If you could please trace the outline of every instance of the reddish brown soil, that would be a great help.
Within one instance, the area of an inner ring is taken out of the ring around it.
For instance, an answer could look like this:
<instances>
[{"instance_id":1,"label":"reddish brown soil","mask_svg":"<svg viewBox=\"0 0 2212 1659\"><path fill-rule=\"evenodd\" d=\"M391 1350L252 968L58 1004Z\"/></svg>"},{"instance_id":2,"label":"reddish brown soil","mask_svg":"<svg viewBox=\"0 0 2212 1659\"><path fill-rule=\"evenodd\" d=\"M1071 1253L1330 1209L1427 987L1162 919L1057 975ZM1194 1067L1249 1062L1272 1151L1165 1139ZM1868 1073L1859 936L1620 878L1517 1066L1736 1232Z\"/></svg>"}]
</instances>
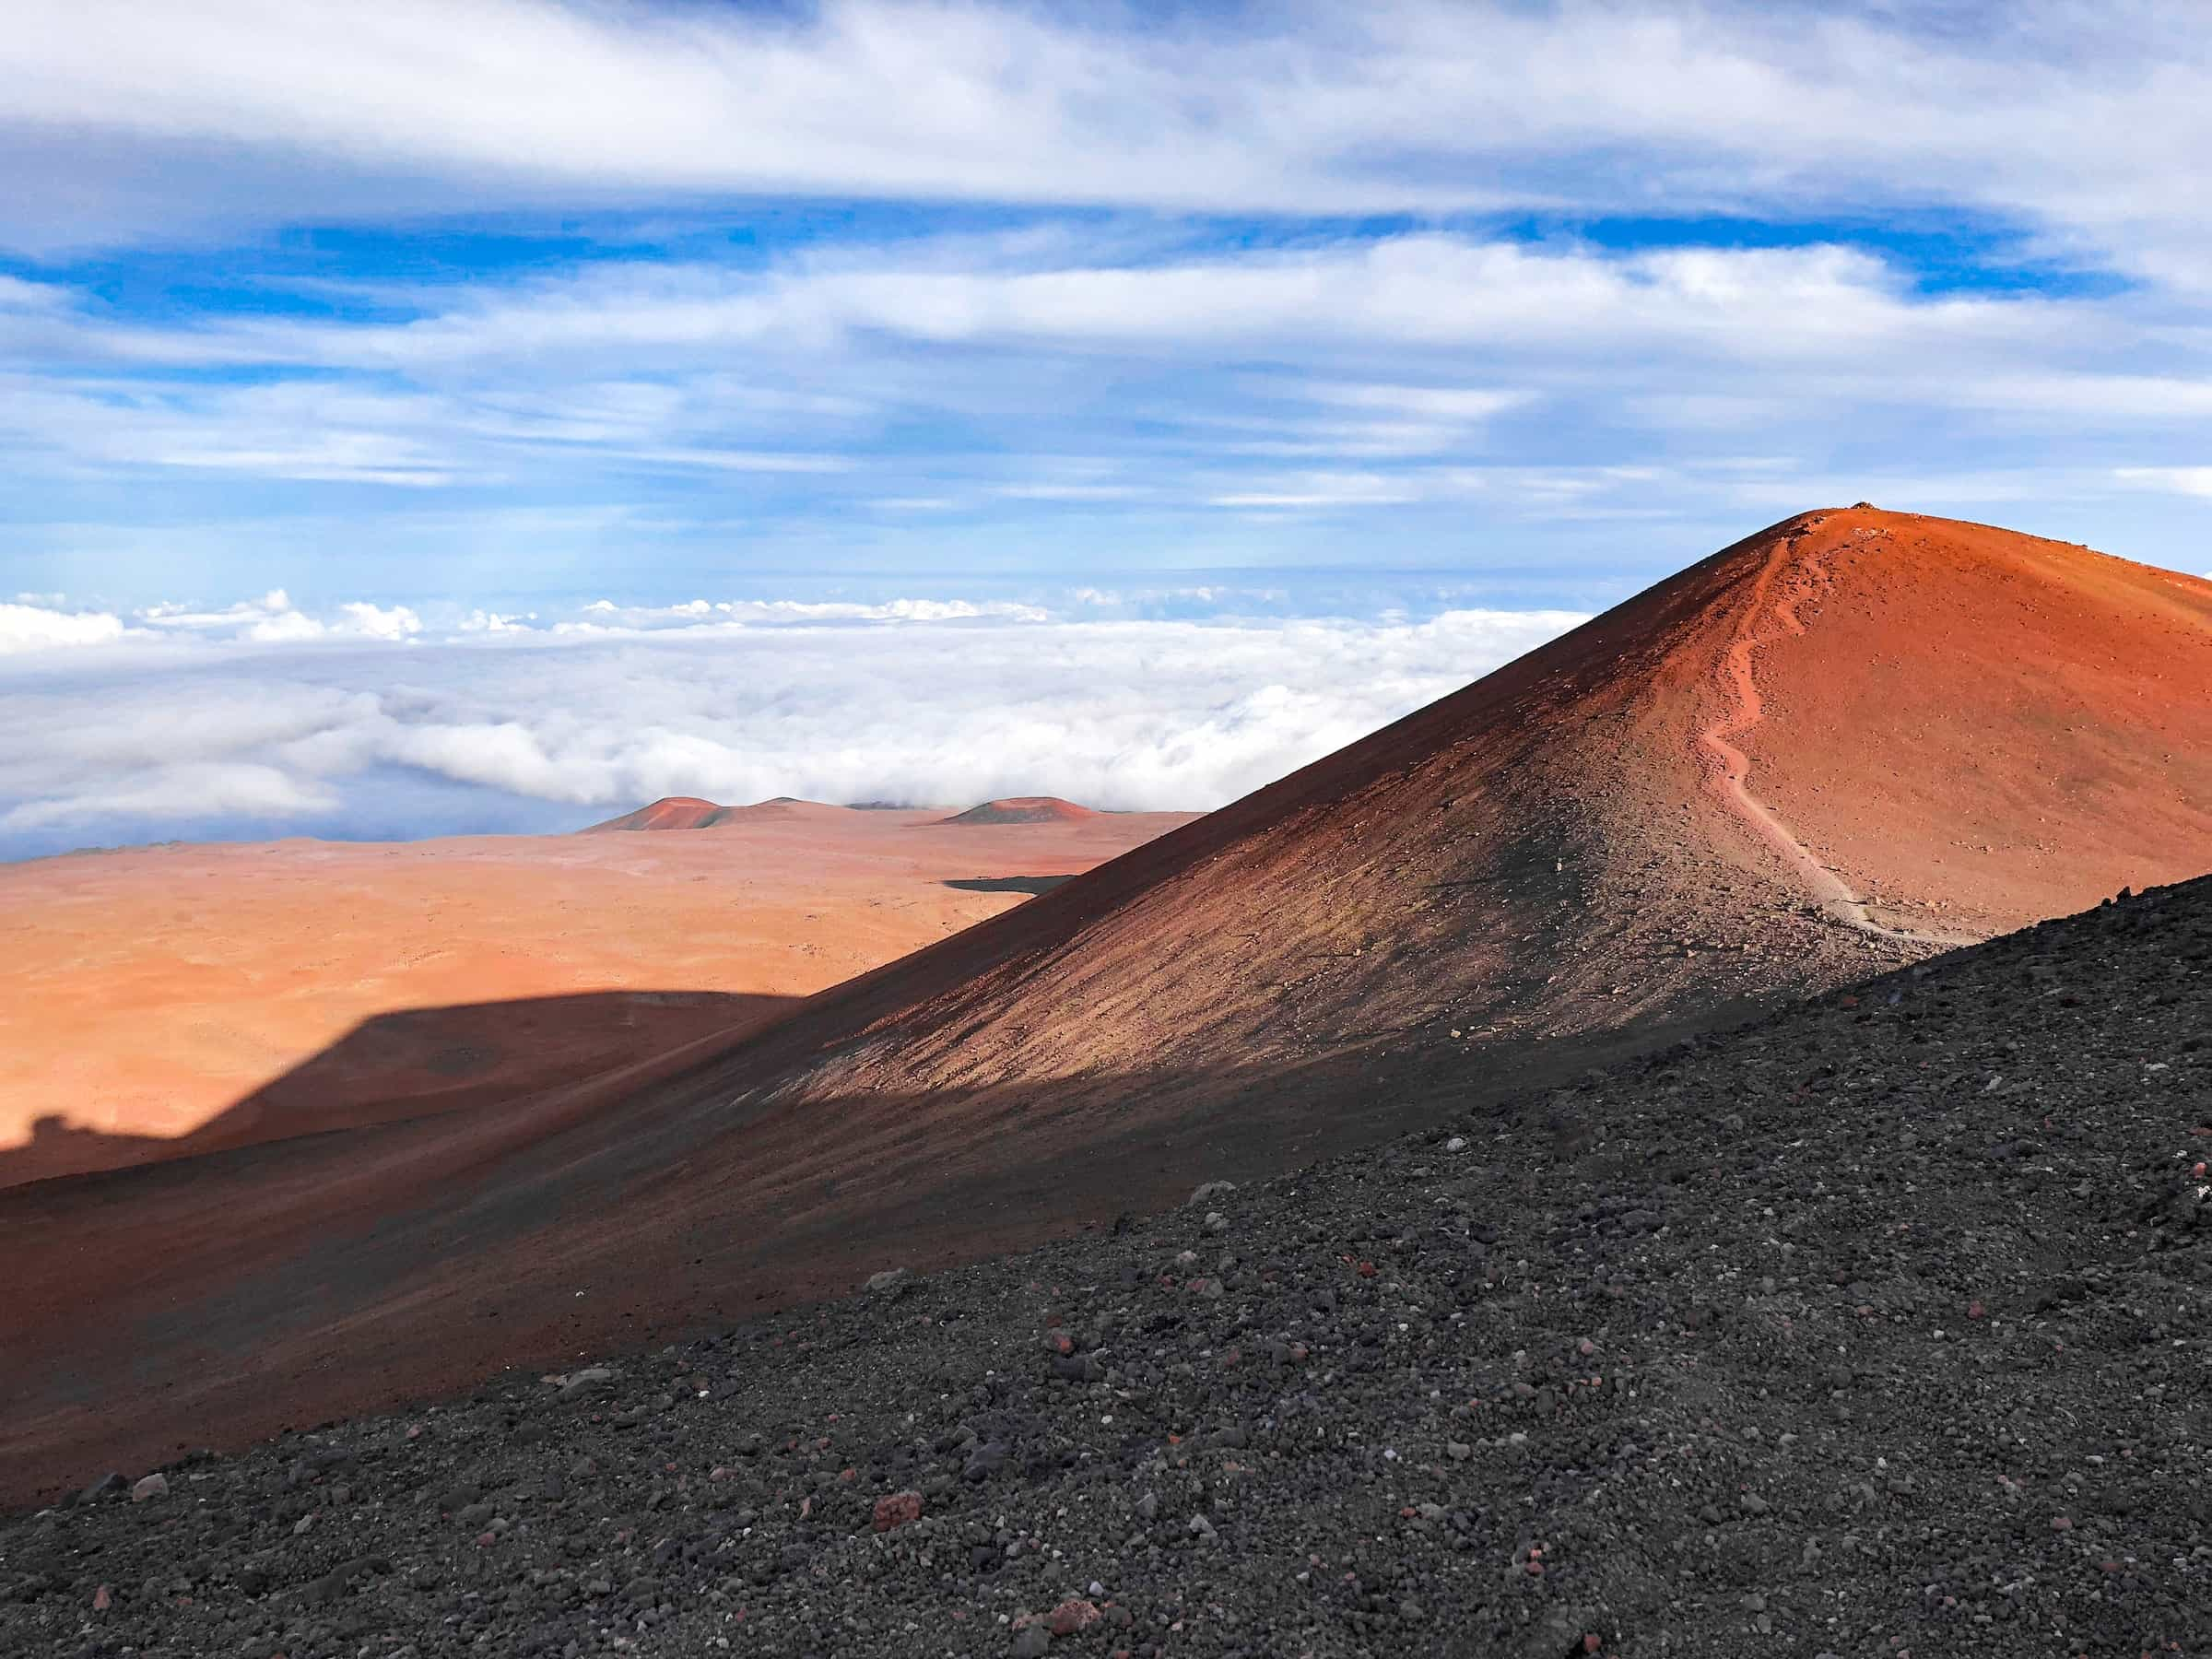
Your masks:
<instances>
[{"instance_id":1,"label":"reddish brown soil","mask_svg":"<svg viewBox=\"0 0 2212 1659\"><path fill-rule=\"evenodd\" d=\"M1187 819L1176 814L1108 818L981 836L941 827L941 809L877 812L784 802L734 814L694 836L486 837L387 845L309 842L162 848L0 866L0 1185L420 1115L530 1094L718 1034L742 1036L807 995L1021 902L1023 879L1077 873Z\"/></svg>"},{"instance_id":2,"label":"reddish brown soil","mask_svg":"<svg viewBox=\"0 0 2212 1659\"><path fill-rule=\"evenodd\" d=\"M1178 1197L1202 1180L1263 1175L1507 1088L1526 1088L1771 1001L1830 987L1936 948L1922 935L2001 927L2212 864L2212 585L1979 526L1855 510L1805 515L1723 551L1571 634L1362 742L1012 912L837 988L723 1053L470 1112L0 1194L0 1247L34 1270L0 1315L0 1484L18 1492L465 1382L507 1360L533 1365L846 1289L870 1270L968 1257Z\"/></svg>"}]
</instances>

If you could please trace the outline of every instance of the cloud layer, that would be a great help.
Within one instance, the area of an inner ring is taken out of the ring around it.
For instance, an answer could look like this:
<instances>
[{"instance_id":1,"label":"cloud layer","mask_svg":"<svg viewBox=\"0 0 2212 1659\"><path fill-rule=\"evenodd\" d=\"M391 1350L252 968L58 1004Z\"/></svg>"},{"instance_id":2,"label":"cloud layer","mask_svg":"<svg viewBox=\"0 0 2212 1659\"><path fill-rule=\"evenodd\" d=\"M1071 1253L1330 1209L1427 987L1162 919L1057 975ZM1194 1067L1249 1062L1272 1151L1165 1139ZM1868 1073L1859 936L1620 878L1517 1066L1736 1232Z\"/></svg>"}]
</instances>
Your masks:
<instances>
[{"instance_id":1,"label":"cloud layer","mask_svg":"<svg viewBox=\"0 0 2212 1659\"><path fill-rule=\"evenodd\" d=\"M57 620L41 648L0 671L14 717L0 736L0 852L27 853L183 832L358 834L385 827L377 804L398 778L415 805L414 830L570 827L669 794L741 802L777 795L962 805L1005 794L1052 793L1117 809L1217 806L1483 674L1581 619L1569 613L1450 609L1425 619L1081 620L1001 602L907 601L876 606L732 603L590 609L573 630L557 620L433 636L313 619L319 633L270 631L269 618L301 615L276 595L239 607L129 619L101 640L64 637L83 614L13 606Z\"/></svg>"}]
</instances>

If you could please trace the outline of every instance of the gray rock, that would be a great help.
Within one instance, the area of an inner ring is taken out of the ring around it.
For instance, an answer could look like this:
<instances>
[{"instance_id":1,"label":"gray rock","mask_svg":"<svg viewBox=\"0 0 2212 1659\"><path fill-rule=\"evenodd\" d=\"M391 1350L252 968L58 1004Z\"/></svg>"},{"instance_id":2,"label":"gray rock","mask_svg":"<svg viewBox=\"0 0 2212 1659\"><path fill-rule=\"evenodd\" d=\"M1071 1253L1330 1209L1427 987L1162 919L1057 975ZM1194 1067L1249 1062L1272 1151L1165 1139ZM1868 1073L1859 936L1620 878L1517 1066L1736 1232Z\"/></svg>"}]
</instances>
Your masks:
<instances>
[{"instance_id":1,"label":"gray rock","mask_svg":"<svg viewBox=\"0 0 2212 1659\"><path fill-rule=\"evenodd\" d=\"M971 1483L981 1483L999 1473L1006 1465L1009 1455L1008 1448L1002 1442L991 1441L977 1445L963 1463L962 1477Z\"/></svg>"}]
</instances>

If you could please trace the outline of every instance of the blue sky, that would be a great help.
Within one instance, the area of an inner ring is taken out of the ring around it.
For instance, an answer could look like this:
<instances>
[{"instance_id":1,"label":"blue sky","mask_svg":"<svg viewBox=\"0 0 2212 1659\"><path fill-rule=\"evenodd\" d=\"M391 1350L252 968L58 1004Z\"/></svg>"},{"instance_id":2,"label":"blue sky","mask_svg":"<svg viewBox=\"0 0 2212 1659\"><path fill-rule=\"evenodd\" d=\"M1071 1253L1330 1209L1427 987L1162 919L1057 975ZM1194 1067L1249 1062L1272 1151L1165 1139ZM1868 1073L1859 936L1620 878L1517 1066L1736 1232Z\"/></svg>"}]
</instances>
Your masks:
<instances>
[{"instance_id":1,"label":"blue sky","mask_svg":"<svg viewBox=\"0 0 2212 1659\"><path fill-rule=\"evenodd\" d=\"M542 651L610 652L600 600L674 646L788 665L820 629L879 656L1011 629L1048 678L1059 627L1118 628L1124 662L1155 663L1171 629L1209 624L1258 636L1327 617L1387 654L1442 615L1589 611L1797 508L1856 500L1990 520L2202 572L2212 502L2212 38L2177 7L1384 4L1347 7L429 4L328 8L227 0L164 6L23 0L0 45L0 695L41 698L272 676L401 704L407 677L465 685L494 616ZM476 783L389 754L342 773L239 746L207 763L271 769L246 789L155 778L161 758L27 747L0 738L0 853L159 829L389 832L366 778L494 791L421 822L520 827L682 770L583 766ZM1101 753L1057 782L1138 805L1209 805L1341 726L1312 712L1241 769L1160 772ZM1380 719L1389 713L1288 653L1223 653L1260 678L1191 683L1152 739L1272 691ZM946 705L882 752L935 745L947 799L974 781L978 711ZM697 784L750 783L777 745L725 721ZM850 612L674 613L689 602L844 604ZM1489 665L1477 651L1423 665L1405 695ZM666 712L643 694L591 716L645 731ZM974 614L868 612L919 598Z\"/></svg>"}]
</instances>

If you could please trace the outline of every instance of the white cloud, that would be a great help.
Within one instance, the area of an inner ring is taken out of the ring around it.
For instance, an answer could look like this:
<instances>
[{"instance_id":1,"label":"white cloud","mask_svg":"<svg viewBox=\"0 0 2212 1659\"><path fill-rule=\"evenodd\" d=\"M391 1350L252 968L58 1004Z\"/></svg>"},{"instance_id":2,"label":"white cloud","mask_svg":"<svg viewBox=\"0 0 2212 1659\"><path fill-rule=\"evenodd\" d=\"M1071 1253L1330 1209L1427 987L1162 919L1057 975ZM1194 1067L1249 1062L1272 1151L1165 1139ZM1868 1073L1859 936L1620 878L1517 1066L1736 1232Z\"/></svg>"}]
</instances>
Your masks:
<instances>
[{"instance_id":1,"label":"white cloud","mask_svg":"<svg viewBox=\"0 0 2212 1659\"><path fill-rule=\"evenodd\" d=\"M696 360L698 351L770 351L807 360L843 337L881 333L925 343L1017 342L1103 348L1215 343L1223 357L1260 341L1368 340L1382 344L1610 351L1628 342L1719 350L1734 360L1784 362L1922 342L2017 347L2086 308L2022 296L1917 297L1900 272L1867 252L1834 245L1612 253L1425 231L1277 250L1217 252L1129 263L1113 249L1057 241L1021 264L946 265L962 241L818 254L757 272L696 265L615 265L521 286L443 294L429 315L396 324L242 323L185 334L96 330L88 338L120 359L157 362L258 363L426 373L445 365L560 361L593 367ZM1302 394L1334 404L1472 423L1529 401L1526 388L1343 384L1316 380Z\"/></svg>"},{"instance_id":2,"label":"white cloud","mask_svg":"<svg viewBox=\"0 0 2212 1659\"><path fill-rule=\"evenodd\" d=\"M151 467L312 480L435 488L455 481L449 463L440 458L427 434L453 419L438 400L314 382L239 386L147 380L36 378L21 373L0 377L0 438L18 457L59 455L68 462L92 467Z\"/></svg>"},{"instance_id":3,"label":"white cloud","mask_svg":"<svg viewBox=\"0 0 2212 1659\"><path fill-rule=\"evenodd\" d=\"M211 609L171 601L143 606L125 618L107 612L66 612L58 608L59 596L21 595L26 600L49 596L57 603L0 605L0 653L63 646L149 645L194 640L218 642L280 645L316 641L372 640L406 642L424 631L418 613L406 606L384 606L359 601L340 603L326 618L297 609L288 593L279 587L257 598Z\"/></svg>"},{"instance_id":4,"label":"white cloud","mask_svg":"<svg viewBox=\"0 0 2212 1659\"><path fill-rule=\"evenodd\" d=\"M867 435L883 409L906 402L945 412L1033 415L1041 369L1065 354L1077 376L1098 352L1231 366L1260 353L1309 371L1279 382L1246 375L1160 416L1171 424L1230 429L1231 448L1412 455L1441 450L1549 401L1603 394L1608 403L1735 396L1747 415L1806 400L2159 419L2212 413L2212 376L2163 317L2108 302L2009 293L1925 295L1881 257L1841 246L1612 252L1425 232L1291 248L1186 254L1164 263L1103 264L1112 248L1058 238L1034 255L1054 263L946 267L947 243L924 242L798 258L760 270L622 264L519 285L424 292L425 315L399 324L248 321L159 334L84 324L74 348L144 364L243 365L416 377L426 389L402 394L312 380L215 391L168 382L19 383L22 439L107 460L430 482L496 474L524 452L740 471L829 473L853 464L818 441ZM1488 383L1360 382L1319 373L1335 360L1379 354ZM1046 475L1010 481L1030 491L1130 488L1130 479ZM923 361L912 354L945 343L989 348L976 359ZM853 389L792 408L799 387ZM796 428L816 442L765 441ZM636 377L666 376L647 395Z\"/></svg>"},{"instance_id":5,"label":"white cloud","mask_svg":"<svg viewBox=\"0 0 2212 1659\"><path fill-rule=\"evenodd\" d=\"M325 625L312 618L295 611L286 611L253 623L244 629L241 637L258 643L294 643L321 638L329 631Z\"/></svg>"},{"instance_id":6,"label":"white cloud","mask_svg":"<svg viewBox=\"0 0 2212 1659\"><path fill-rule=\"evenodd\" d=\"M126 631L121 618L100 612L65 613L35 604L0 604L0 654L101 644L121 639ZM26 600L43 596L25 594Z\"/></svg>"},{"instance_id":7,"label":"white cloud","mask_svg":"<svg viewBox=\"0 0 2212 1659\"><path fill-rule=\"evenodd\" d=\"M2162 467L2133 466L2115 469L2113 476L2125 483L2185 495L2212 499L2212 465Z\"/></svg>"},{"instance_id":8,"label":"white cloud","mask_svg":"<svg viewBox=\"0 0 2212 1659\"><path fill-rule=\"evenodd\" d=\"M1510 496L1496 463L1610 462L1758 441L1814 452L1950 410L1942 470L1985 465L1974 448L2030 435L2080 443L2085 420L2105 427L2212 422L2212 352L2147 300L1919 291L1906 270L1862 250L1830 246L1618 252L1571 242L1530 244L1431 231L1249 250L1162 250L1113 234L1068 229L1027 239L924 238L789 254L755 268L609 261L518 283L441 286L382 298L422 312L406 323L216 319L187 327L119 328L89 303L52 312L48 370L0 377L0 471L43 488L54 478L219 475L429 491L488 486L513 501L591 492L712 498L735 514L805 512L850 541L857 524L896 535L959 512L987 522L1052 502L1121 520L1175 512L1306 512ZM253 371L253 383L203 376L207 368Z\"/></svg>"},{"instance_id":9,"label":"white cloud","mask_svg":"<svg viewBox=\"0 0 2212 1659\"><path fill-rule=\"evenodd\" d=\"M65 794L19 803L0 813L0 829L23 831L108 821L156 825L180 820L242 817L259 819L287 819L330 814L340 804L335 792L297 778L274 766L242 762L194 764L167 761L130 775L91 782Z\"/></svg>"},{"instance_id":10,"label":"white cloud","mask_svg":"<svg viewBox=\"0 0 2212 1659\"><path fill-rule=\"evenodd\" d=\"M537 612L509 614L488 611L479 608L470 611L457 626L462 633L512 633L527 632L537 619ZM611 610L611 602L602 602Z\"/></svg>"},{"instance_id":11,"label":"white cloud","mask_svg":"<svg viewBox=\"0 0 2212 1659\"><path fill-rule=\"evenodd\" d=\"M552 631L558 634L688 631L823 622L877 623L938 622L985 619L1030 622L1048 621L1050 613L1039 606L1015 602L900 598L884 602L718 601L697 599L664 606L619 606L608 599L594 600L582 608L594 621L554 623Z\"/></svg>"},{"instance_id":12,"label":"white cloud","mask_svg":"<svg viewBox=\"0 0 2212 1659\"><path fill-rule=\"evenodd\" d=\"M876 498L865 502L869 507L891 513L931 513L957 511L962 504L954 498L940 496L899 496Z\"/></svg>"},{"instance_id":13,"label":"white cloud","mask_svg":"<svg viewBox=\"0 0 2212 1659\"><path fill-rule=\"evenodd\" d=\"M588 9L548 0L387 0L373 7L297 7L239 0L152 8L121 0L18 0L0 42L19 241L94 238L215 220L672 201L766 194L1092 204L1309 214L1535 207L1726 212L1767 205L1945 204L2031 223L2062 247L2090 244L2173 281L2191 282L2210 215L2200 158L2212 149L2212 52L2191 7L2083 9L2061 0L2008 6L2000 29L1927 7L1867 5L1806 10L1638 0L1472 7L1433 0L1175 14L887 0L831 0L808 17L674 5ZM65 183L52 177L62 144L74 164Z\"/></svg>"},{"instance_id":14,"label":"white cloud","mask_svg":"<svg viewBox=\"0 0 2212 1659\"><path fill-rule=\"evenodd\" d=\"M1045 483L1033 483L994 486L987 492L1004 500L1046 501L1092 502L1129 500L1149 493L1142 487L1132 485Z\"/></svg>"},{"instance_id":15,"label":"white cloud","mask_svg":"<svg viewBox=\"0 0 2212 1659\"><path fill-rule=\"evenodd\" d=\"M1421 620L1041 621L993 601L935 601L925 606L763 605L772 628L669 606L668 630L576 636L533 629L416 645L401 657L382 640L325 641L312 652L272 653L238 633L181 655L171 646L88 669L22 670L6 687L20 715L0 732L0 826L24 835L67 824L125 838L228 817L251 827L303 817L336 831L384 794L389 777L595 811L679 793L736 802L786 794L839 801L886 797L959 804L1012 793L1054 793L1109 807L1206 807L1221 804L1440 696L1581 619L1571 613L1456 610ZM881 626L929 617L946 627Z\"/></svg>"},{"instance_id":16,"label":"white cloud","mask_svg":"<svg viewBox=\"0 0 2212 1659\"><path fill-rule=\"evenodd\" d=\"M1371 384L1313 385L1305 388L1305 395L1320 401L1469 423L1480 421L1527 402L1531 394L1524 391L1475 388Z\"/></svg>"},{"instance_id":17,"label":"white cloud","mask_svg":"<svg viewBox=\"0 0 2212 1659\"><path fill-rule=\"evenodd\" d=\"M1209 505L1223 508L1270 510L1300 510L1352 507L1374 508L1404 505L1421 500L1424 493L1403 476L1347 473L1312 473L1274 480L1268 488L1238 489L1208 497Z\"/></svg>"},{"instance_id":18,"label":"white cloud","mask_svg":"<svg viewBox=\"0 0 2212 1659\"><path fill-rule=\"evenodd\" d=\"M296 609L285 589L272 589L261 597L211 611L170 601L143 608L135 615L141 629L164 633L215 636L260 643L288 643L322 638L331 629L324 623Z\"/></svg>"},{"instance_id":19,"label":"white cloud","mask_svg":"<svg viewBox=\"0 0 2212 1659\"><path fill-rule=\"evenodd\" d=\"M255 618L289 613L293 607L288 592L277 587L254 599L241 601L219 610L208 610L180 602L162 602L141 608L136 614L140 621L155 626L190 629L228 629Z\"/></svg>"},{"instance_id":20,"label":"white cloud","mask_svg":"<svg viewBox=\"0 0 2212 1659\"><path fill-rule=\"evenodd\" d=\"M416 612L407 606L381 607L365 602L347 602L339 606L341 618L337 630L382 640L406 640L420 633L423 627Z\"/></svg>"},{"instance_id":21,"label":"white cloud","mask_svg":"<svg viewBox=\"0 0 2212 1659\"><path fill-rule=\"evenodd\" d=\"M75 296L66 288L57 285L32 282L0 272L0 312L50 313L67 310L74 303Z\"/></svg>"}]
</instances>

